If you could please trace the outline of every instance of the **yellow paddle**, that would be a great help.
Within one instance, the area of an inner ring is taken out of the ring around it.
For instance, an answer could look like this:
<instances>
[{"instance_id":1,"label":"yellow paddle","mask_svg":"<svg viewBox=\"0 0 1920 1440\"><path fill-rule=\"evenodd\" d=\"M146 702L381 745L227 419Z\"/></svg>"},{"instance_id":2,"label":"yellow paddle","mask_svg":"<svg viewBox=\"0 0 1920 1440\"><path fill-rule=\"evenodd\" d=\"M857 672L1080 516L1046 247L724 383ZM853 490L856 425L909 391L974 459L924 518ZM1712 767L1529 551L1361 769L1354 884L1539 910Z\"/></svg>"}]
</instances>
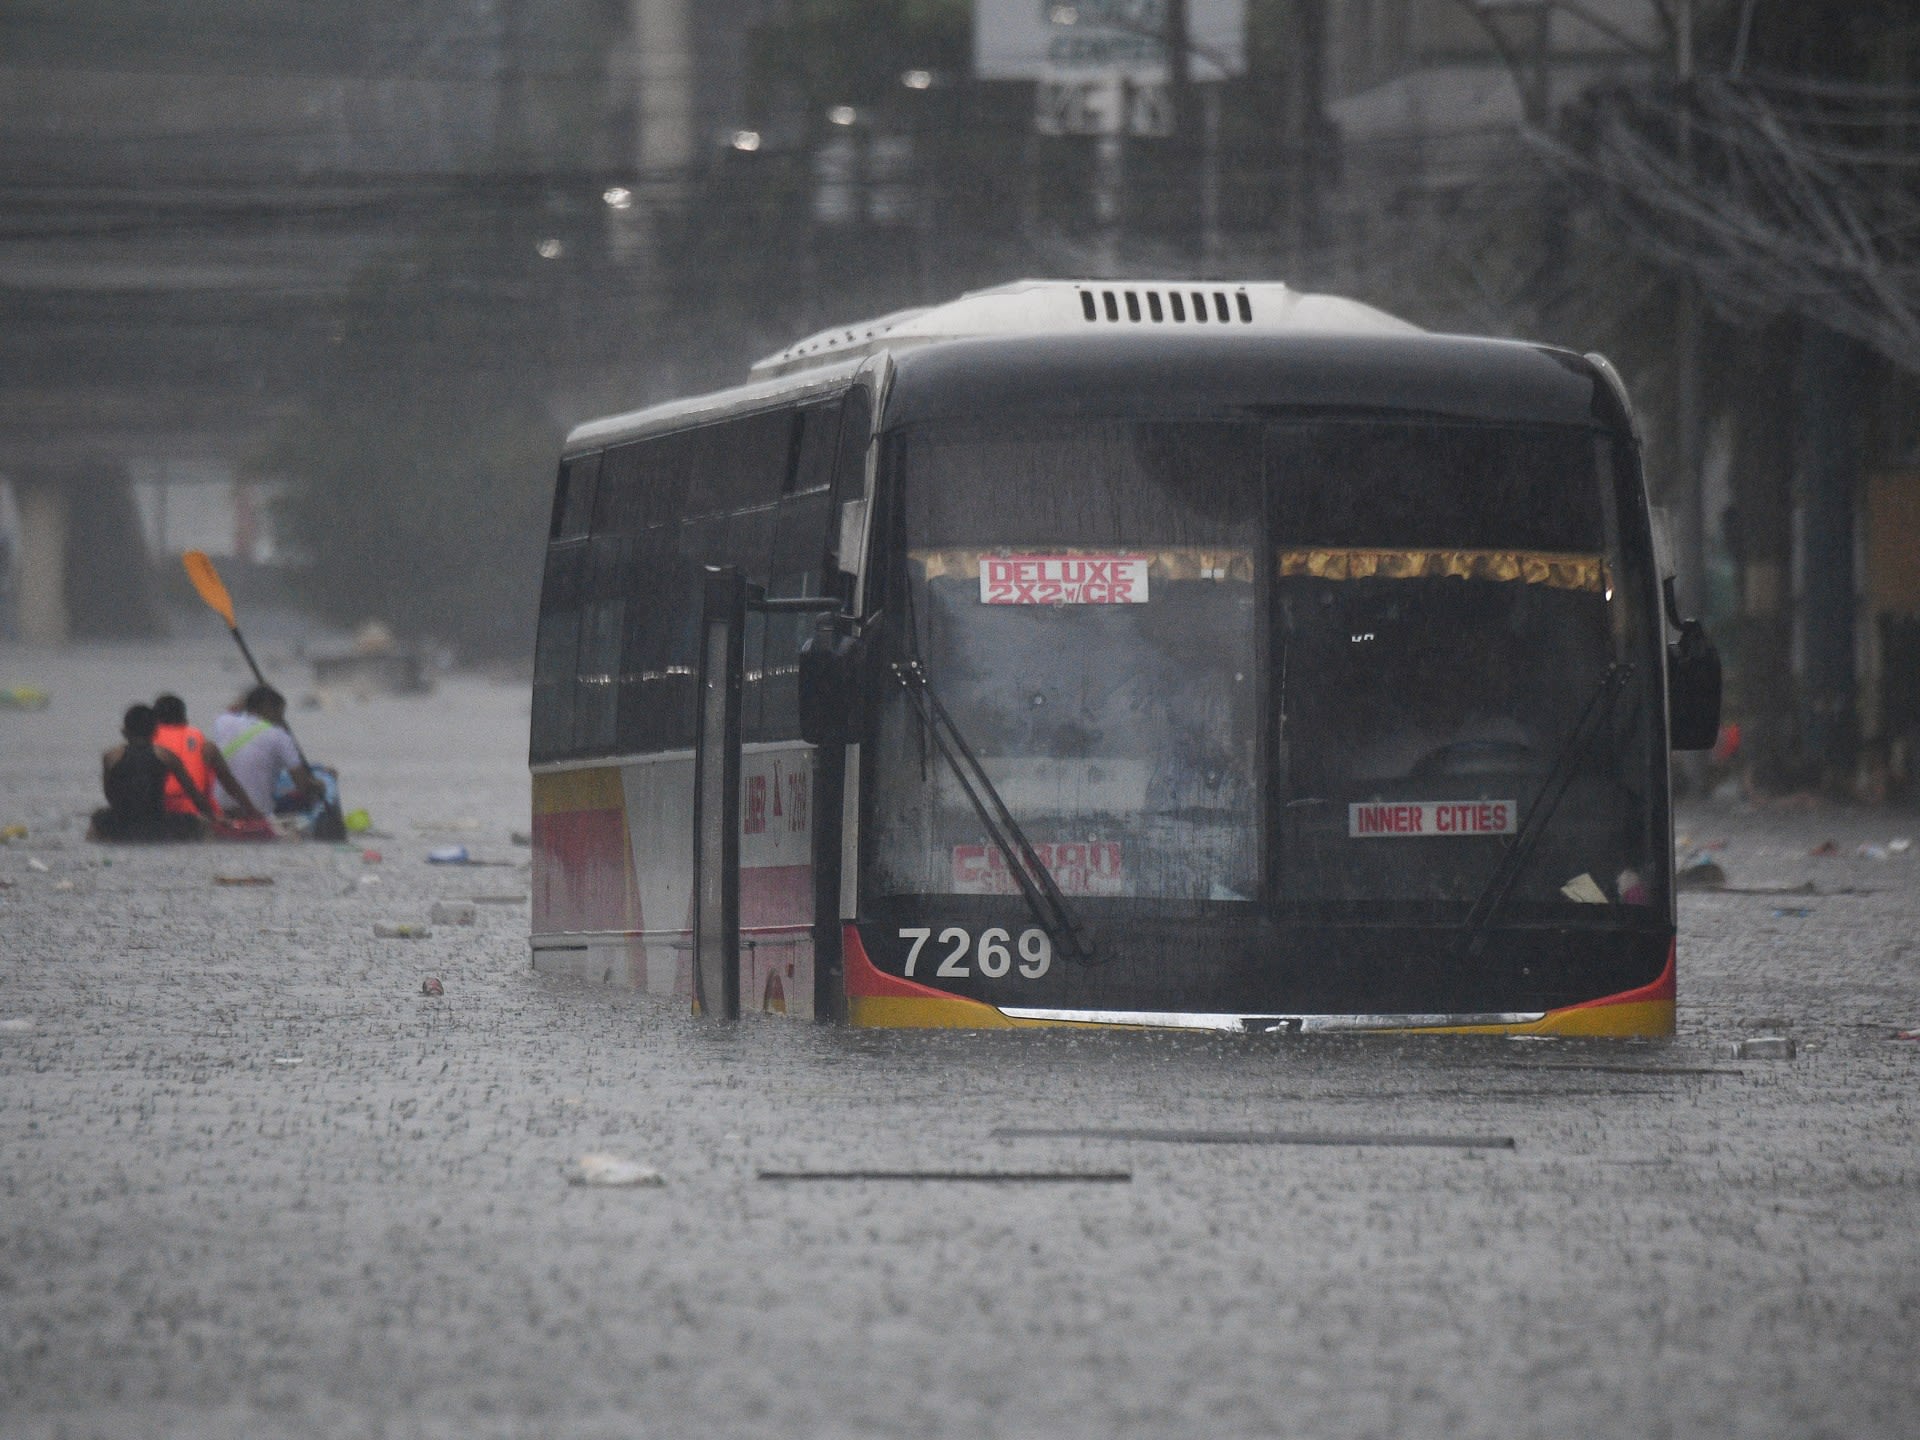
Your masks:
<instances>
[{"instance_id":1,"label":"yellow paddle","mask_svg":"<svg viewBox=\"0 0 1920 1440\"><path fill-rule=\"evenodd\" d=\"M183 553L182 562L191 583L202 601L224 620L254 676L257 684L265 686L267 682L239 629L231 597L211 559L202 551L190 550ZM283 718L282 725L294 743L303 765L307 763L298 741Z\"/></svg>"}]
</instances>

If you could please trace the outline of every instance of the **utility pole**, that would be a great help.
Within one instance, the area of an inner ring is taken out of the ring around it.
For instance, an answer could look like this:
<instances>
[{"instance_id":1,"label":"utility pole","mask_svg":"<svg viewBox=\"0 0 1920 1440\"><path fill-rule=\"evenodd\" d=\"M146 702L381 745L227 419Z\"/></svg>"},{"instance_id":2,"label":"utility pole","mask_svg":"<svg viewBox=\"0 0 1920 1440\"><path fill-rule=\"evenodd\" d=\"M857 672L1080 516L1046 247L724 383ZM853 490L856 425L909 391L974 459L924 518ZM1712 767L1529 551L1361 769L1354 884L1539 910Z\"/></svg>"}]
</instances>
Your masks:
<instances>
[{"instance_id":1,"label":"utility pole","mask_svg":"<svg viewBox=\"0 0 1920 1440\"><path fill-rule=\"evenodd\" d=\"M1692 274L1681 273L1678 282L1680 292L1675 335L1675 454L1681 487L1682 523L1679 587L1694 614L1705 616L1707 609L1707 524L1702 467L1701 422L1699 396L1700 308L1698 286ZM1694 0L1677 0L1675 69L1678 89L1677 148L1683 182L1690 185L1695 165L1691 112L1692 105Z\"/></svg>"},{"instance_id":2,"label":"utility pole","mask_svg":"<svg viewBox=\"0 0 1920 1440\"><path fill-rule=\"evenodd\" d=\"M1741 751L1750 784L1769 789L1785 782L1796 719L1792 649L1792 573L1796 350L1800 321L1779 319L1749 341L1751 363L1744 365L1738 394L1732 397L1736 425L1732 486L1735 520L1728 538L1739 575L1739 624L1732 634L1732 712L1742 725Z\"/></svg>"},{"instance_id":3,"label":"utility pole","mask_svg":"<svg viewBox=\"0 0 1920 1440\"><path fill-rule=\"evenodd\" d=\"M1293 44L1290 49L1283 120L1287 202L1288 280L1297 282L1305 270L1305 257L1317 249L1320 239L1320 144L1324 136L1325 67L1327 23L1326 0L1297 0L1292 7Z\"/></svg>"},{"instance_id":4,"label":"utility pole","mask_svg":"<svg viewBox=\"0 0 1920 1440\"><path fill-rule=\"evenodd\" d=\"M1216 82L1207 86L1202 93L1203 123L1200 207L1200 273L1207 278L1215 278L1219 262L1220 242L1220 162L1221 82Z\"/></svg>"},{"instance_id":5,"label":"utility pole","mask_svg":"<svg viewBox=\"0 0 1920 1440\"><path fill-rule=\"evenodd\" d=\"M1185 248L1203 248L1205 228L1200 211L1205 203L1193 184L1194 122L1191 39L1188 0L1166 0L1163 42L1165 52L1171 132L1169 139L1170 177L1176 228Z\"/></svg>"},{"instance_id":6,"label":"utility pole","mask_svg":"<svg viewBox=\"0 0 1920 1440\"><path fill-rule=\"evenodd\" d=\"M1093 199L1097 233L1096 266L1102 276L1113 276L1119 273L1122 225L1122 203L1125 186L1125 134L1123 129L1102 130L1096 137L1094 154Z\"/></svg>"}]
</instances>

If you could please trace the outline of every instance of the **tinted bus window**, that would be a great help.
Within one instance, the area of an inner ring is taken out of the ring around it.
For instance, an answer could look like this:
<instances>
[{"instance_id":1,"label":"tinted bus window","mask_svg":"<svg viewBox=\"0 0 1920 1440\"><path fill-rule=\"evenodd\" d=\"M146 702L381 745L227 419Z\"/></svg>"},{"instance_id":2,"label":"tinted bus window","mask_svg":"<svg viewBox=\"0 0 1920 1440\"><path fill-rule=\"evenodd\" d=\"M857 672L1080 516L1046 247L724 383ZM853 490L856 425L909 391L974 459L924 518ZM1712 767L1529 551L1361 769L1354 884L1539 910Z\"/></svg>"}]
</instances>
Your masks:
<instances>
[{"instance_id":1,"label":"tinted bus window","mask_svg":"<svg viewBox=\"0 0 1920 1440\"><path fill-rule=\"evenodd\" d=\"M804 407L795 416L794 461L788 483L788 494L804 494L831 488L843 405L837 400L831 403Z\"/></svg>"},{"instance_id":2,"label":"tinted bus window","mask_svg":"<svg viewBox=\"0 0 1920 1440\"><path fill-rule=\"evenodd\" d=\"M1623 585L1606 440L1580 428L1370 422L1274 426L1267 444L1275 507L1276 676L1279 899L1304 905L1467 905L1477 898L1613 664L1633 664L1636 678L1616 714L1641 716L1651 664L1631 646L1644 625L1635 584ZM1606 722L1574 756L1573 780L1513 894L1517 906L1651 905L1657 895L1644 780L1652 768L1645 726Z\"/></svg>"},{"instance_id":3,"label":"tinted bus window","mask_svg":"<svg viewBox=\"0 0 1920 1440\"><path fill-rule=\"evenodd\" d=\"M791 457L792 411L778 410L713 424L685 433L690 447L690 478L684 512L691 516L729 513L755 506L775 503L785 487Z\"/></svg>"},{"instance_id":4,"label":"tinted bus window","mask_svg":"<svg viewBox=\"0 0 1920 1440\"><path fill-rule=\"evenodd\" d=\"M935 690L1068 894L1191 901L1256 899L1261 884L1259 681L1264 630L1256 582L1262 515L1259 429L1228 424L1047 421L940 425L909 433L889 466L889 489L903 509L904 576L913 640ZM901 699L885 711L876 759L875 868L881 893L996 893L1013 882L947 769L923 764L924 741Z\"/></svg>"},{"instance_id":5,"label":"tinted bus window","mask_svg":"<svg viewBox=\"0 0 1920 1440\"><path fill-rule=\"evenodd\" d=\"M655 441L637 441L610 448L605 454L597 488L592 524L594 534L633 534L645 527L646 521L645 508L657 484L656 477L648 473L659 448Z\"/></svg>"},{"instance_id":6,"label":"tinted bus window","mask_svg":"<svg viewBox=\"0 0 1920 1440\"><path fill-rule=\"evenodd\" d=\"M728 515L719 561L739 567L751 585L766 586L772 545L776 507L769 505ZM769 616L750 609L744 618L743 645L742 735L757 736L762 730L766 633Z\"/></svg>"},{"instance_id":7,"label":"tinted bus window","mask_svg":"<svg viewBox=\"0 0 1920 1440\"><path fill-rule=\"evenodd\" d=\"M873 416L871 395L863 386L850 391L844 403L833 470L833 511L828 520L828 548L839 571L851 572L856 557L839 555L840 519L848 502L862 500L866 493L866 460L872 437ZM869 590L868 606L875 609L882 603L887 575L885 566L874 570Z\"/></svg>"},{"instance_id":8,"label":"tinted bus window","mask_svg":"<svg viewBox=\"0 0 1920 1440\"><path fill-rule=\"evenodd\" d=\"M864 492L864 466L872 427L871 396L863 386L850 391L844 403L834 466L834 484L836 497L842 501L859 498Z\"/></svg>"},{"instance_id":9,"label":"tinted bus window","mask_svg":"<svg viewBox=\"0 0 1920 1440\"><path fill-rule=\"evenodd\" d=\"M1595 483L1592 432L1565 427L1510 427L1358 421L1276 427L1269 450L1277 534L1301 543L1424 548L1497 548L1552 552L1597 552L1602 542L1601 496Z\"/></svg>"},{"instance_id":10,"label":"tinted bus window","mask_svg":"<svg viewBox=\"0 0 1920 1440\"><path fill-rule=\"evenodd\" d=\"M550 538L574 538L587 534L595 502L596 483L602 461L601 453L595 453L563 461L557 485L550 525Z\"/></svg>"},{"instance_id":11,"label":"tinted bus window","mask_svg":"<svg viewBox=\"0 0 1920 1440\"><path fill-rule=\"evenodd\" d=\"M602 508L602 522L630 538L609 561L608 579L582 629L581 691L588 708L575 723L580 742L618 753L645 753L691 746L694 729L693 695L704 566L736 564L754 584L767 584L779 500L793 456L793 411L751 416L641 440L614 450L607 483L621 497ZM745 710L752 726L759 727L766 668L765 617L754 617L747 630ZM589 676L610 676L604 691Z\"/></svg>"},{"instance_id":12,"label":"tinted bus window","mask_svg":"<svg viewBox=\"0 0 1920 1440\"><path fill-rule=\"evenodd\" d=\"M799 597L824 595L826 554L832 509L831 496L823 490L784 499L775 514L767 592L772 597ZM799 739L797 678L799 648L812 631L813 617L802 614L772 614L764 616L760 709L753 725L744 732L749 740Z\"/></svg>"},{"instance_id":13,"label":"tinted bus window","mask_svg":"<svg viewBox=\"0 0 1920 1440\"><path fill-rule=\"evenodd\" d=\"M677 549L677 527L659 527L635 540L627 587L629 605L622 640L620 693L616 721L617 749L623 753L646 753L690 744L693 727L695 620L682 598L692 579Z\"/></svg>"},{"instance_id":14,"label":"tinted bus window","mask_svg":"<svg viewBox=\"0 0 1920 1440\"><path fill-rule=\"evenodd\" d=\"M615 748L617 708L622 680L620 667L624 620L628 610L628 583L631 566L631 543L616 536L596 536L589 545L590 574L579 626L572 749L579 754L604 754Z\"/></svg>"},{"instance_id":15,"label":"tinted bus window","mask_svg":"<svg viewBox=\"0 0 1920 1440\"><path fill-rule=\"evenodd\" d=\"M573 542L549 547L543 582L540 620L536 639L535 666L530 733L530 756L535 762L558 758L571 751L573 735L573 712L579 621L588 557L585 545Z\"/></svg>"}]
</instances>

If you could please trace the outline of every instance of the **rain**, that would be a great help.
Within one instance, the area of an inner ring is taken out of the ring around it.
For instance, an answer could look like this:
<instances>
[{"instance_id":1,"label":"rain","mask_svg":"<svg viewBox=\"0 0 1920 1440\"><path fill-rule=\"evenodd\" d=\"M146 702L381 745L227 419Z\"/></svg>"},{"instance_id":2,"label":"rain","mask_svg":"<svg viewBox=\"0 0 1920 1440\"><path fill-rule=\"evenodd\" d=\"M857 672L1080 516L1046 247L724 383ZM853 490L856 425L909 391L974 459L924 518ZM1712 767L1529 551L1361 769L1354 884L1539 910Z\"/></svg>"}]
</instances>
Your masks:
<instances>
[{"instance_id":1,"label":"rain","mask_svg":"<svg viewBox=\"0 0 1920 1440\"><path fill-rule=\"evenodd\" d=\"M1907 1435L1920 1402L1915 1069L1920 1028L1920 20L1897 0L341 0L8 0L0 38L0 1435L55 1436Z\"/></svg>"}]
</instances>

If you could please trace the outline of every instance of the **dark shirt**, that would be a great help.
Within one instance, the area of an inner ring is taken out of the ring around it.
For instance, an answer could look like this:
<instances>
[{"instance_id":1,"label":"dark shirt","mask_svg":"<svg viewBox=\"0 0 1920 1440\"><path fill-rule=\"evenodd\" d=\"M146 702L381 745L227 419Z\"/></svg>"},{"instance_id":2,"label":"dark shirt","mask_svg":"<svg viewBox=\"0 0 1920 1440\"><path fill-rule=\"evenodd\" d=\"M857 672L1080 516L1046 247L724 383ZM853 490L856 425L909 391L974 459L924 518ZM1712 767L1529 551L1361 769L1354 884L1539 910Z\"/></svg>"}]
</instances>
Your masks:
<instances>
[{"instance_id":1,"label":"dark shirt","mask_svg":"<svg viewBox=\"0 0 1920 1440\"><path fill-rule=\"evenodd\" d=\"M149 742L128 741L121 754L105 772L103 784L109 808L121 823L141 824L159 821L165 813L164 794L169 771L153 745Z\"/></svg>"}]
</instances>

